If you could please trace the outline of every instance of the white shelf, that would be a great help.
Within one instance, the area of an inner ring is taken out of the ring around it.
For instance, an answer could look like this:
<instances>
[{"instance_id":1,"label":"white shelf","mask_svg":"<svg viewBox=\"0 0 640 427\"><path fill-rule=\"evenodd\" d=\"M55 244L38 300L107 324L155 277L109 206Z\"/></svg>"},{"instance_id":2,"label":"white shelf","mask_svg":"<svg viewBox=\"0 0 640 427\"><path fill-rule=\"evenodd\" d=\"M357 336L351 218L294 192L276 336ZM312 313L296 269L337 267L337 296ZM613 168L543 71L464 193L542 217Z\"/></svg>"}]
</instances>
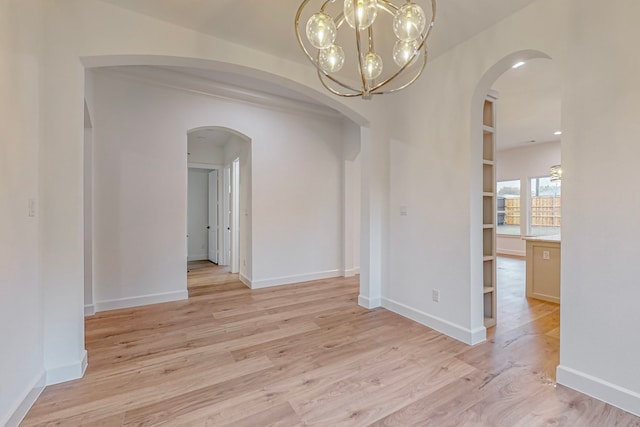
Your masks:
<instances>
[{"instance_id":1,"label":"white shelf","mask_svg":"<svg viewBox=\"0 0 640 427\"><path fill-rule=\"evenodd\" d=\"M483 224L482 228L483 232L483 301L484 325L488 328L496 325L497 299L496 276L496 196L495 192L496 178L496 107L495 102L497 98L489 95L483 104L483 141L482 164L483 174L482 178L483 200Z\"/></svg>"}]
</instances>

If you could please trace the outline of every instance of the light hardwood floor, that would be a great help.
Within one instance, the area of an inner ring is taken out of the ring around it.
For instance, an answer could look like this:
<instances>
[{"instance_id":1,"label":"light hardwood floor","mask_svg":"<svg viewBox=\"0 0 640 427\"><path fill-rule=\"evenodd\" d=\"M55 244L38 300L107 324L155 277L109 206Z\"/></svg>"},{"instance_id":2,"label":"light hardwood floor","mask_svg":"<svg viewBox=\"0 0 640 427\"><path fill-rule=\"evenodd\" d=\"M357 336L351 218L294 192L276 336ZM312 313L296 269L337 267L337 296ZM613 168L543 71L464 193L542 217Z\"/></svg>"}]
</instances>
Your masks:
<instances>
[{"instance_id":1,"label":"light hardwood floor","mask_svg":"<svg viewBox=\"0 0 640 427\"><path fill-rule=\"evenodd\" d=\"M516 269L524 267L521 261L503 258L499 259L499 320L488 341L472 348L383 309L369 310L357 306L358 278L324 280L308 283L251 291L223 270L192 268L190 275L189 300L98 314L86 320L86 345L89 352L89 366L84 379L46 388L22 425L105 426L295 426L306 425L329 426L640 426L640 419L596 400L554 384L559 344L559 305L524 298L524 286Z\"/></svg>"}]
</instances>

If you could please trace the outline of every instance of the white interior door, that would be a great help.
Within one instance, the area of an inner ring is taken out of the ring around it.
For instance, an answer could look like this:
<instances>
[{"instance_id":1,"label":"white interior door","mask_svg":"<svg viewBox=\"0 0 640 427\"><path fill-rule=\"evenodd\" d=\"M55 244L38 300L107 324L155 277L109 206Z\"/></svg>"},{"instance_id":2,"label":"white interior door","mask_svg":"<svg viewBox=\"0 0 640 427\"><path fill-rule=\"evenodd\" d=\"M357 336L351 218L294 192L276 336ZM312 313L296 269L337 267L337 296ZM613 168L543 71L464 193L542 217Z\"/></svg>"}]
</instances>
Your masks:
<instances>
[{"instance_id":1,"label":"white interior door","mask_svg":"<svg viewBox=\"0 0 640 427\"><path fill-rule=\"evenodd\" d=\"M218 263L218 231L219 227L218 222L218 170L214 170L208 173L208 227L207 225L208 233L208 259L214 263Z\"/></svg>"},{"instance_id":2,"label":"white interior door","mask_svg":"<svg viewBox=\"0 0 640 427\"><path fill-rule=\"evenodd\" d=\"M223 265L229 265L231 260L231 186L231 168L227 165L223 171L224 176L223 177L223 229Z\"/></svg>"},{"instance_id":3,"label":"white interior door","mask_svg":"<svg viewBox=\"0 0 640 427\"><path fill-rule=\"evenodd\" d=\"M239 180L239 159L237 158L232 162L231 181L231 259L231 273L239 273L239 245L240 241L239 237L240 229L240 224L239 193L240 189Z\"/></svg>"}]
</instances>

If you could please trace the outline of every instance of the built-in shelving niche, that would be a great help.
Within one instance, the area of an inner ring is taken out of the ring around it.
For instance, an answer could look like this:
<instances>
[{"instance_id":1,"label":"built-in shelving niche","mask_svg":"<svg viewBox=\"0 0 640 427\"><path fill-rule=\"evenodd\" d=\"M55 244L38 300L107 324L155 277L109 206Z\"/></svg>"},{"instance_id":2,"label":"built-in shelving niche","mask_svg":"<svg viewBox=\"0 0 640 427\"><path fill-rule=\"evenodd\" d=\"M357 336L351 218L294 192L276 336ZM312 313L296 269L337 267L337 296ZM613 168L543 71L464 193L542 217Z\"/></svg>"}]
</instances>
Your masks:
<instances>
[{"instance_id":1,"label":"built-in shelving niche","mask_svg":"<svg viewBox=\"0 0 640 427\"><path fill-rule=\"evenodd\" d=\"M495 102L497 98L493 92L486 99L483 106L483 120L482 139L483 143L482 174L482 204L483 274L482 286L483 292L484 326L489 327L496 325L496 305L497 301L496 286L496 215L495 175L496 109Z\"/></svg>"}]
</instances>

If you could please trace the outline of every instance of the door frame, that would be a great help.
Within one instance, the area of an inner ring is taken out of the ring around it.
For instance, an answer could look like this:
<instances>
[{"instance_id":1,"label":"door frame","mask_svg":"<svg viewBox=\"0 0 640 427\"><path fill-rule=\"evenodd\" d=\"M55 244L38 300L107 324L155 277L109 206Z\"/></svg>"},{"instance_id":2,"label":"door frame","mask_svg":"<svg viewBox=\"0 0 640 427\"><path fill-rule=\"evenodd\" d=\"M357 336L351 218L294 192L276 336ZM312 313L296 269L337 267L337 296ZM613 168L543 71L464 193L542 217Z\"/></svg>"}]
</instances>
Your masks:
<instances>
[{"instance_id":1,"label":"door frame","mask_svg":"<svg viewBox=\"0 0 640 427\"><path fill-rule=\"evenodd\" d=\"M219 164L215 164L192 162L187 162L186 173L188 174L189 169L195 169L218 170L218 199L220 196L221 183L220 176L220 171L223 170L224 166ZM218 233L218 263L220 264L221 245L221 241L220 237L221 233ZM187 236L185 249L186 251L186 261L188 264L188 238ZM220 222L221 209L221 205L218 200L218 222ZM185 221L185 235L189 236L188 235L188 221ZM188 199L187 197L186 202L185 212L188 212ZM188 195L188 180L187 181L187 193ZM218 225L220 230L219 223ZM185 270L188 271L188 268Z\"/></svg>"}]
</instances>

